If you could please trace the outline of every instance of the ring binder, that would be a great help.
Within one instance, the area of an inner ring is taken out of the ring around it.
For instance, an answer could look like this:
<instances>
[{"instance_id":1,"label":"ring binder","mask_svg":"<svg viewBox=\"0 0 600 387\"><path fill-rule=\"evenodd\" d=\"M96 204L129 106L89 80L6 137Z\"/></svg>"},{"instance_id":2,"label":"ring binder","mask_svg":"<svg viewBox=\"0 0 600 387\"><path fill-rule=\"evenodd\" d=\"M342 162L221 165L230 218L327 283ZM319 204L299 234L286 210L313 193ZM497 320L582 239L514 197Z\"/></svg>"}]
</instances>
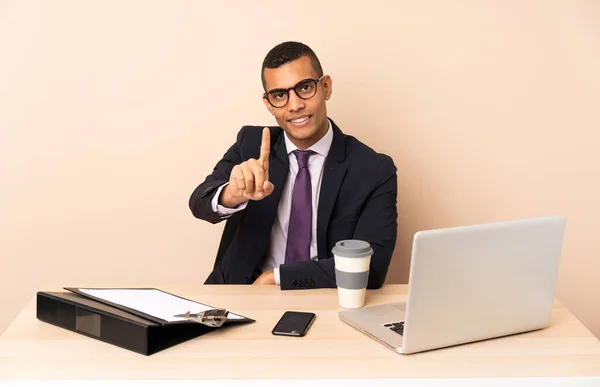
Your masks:
<instances>
[{"instance_id":1,"label":"ring binder","mask_svg":"<svg viewBox=\"0 0 600 387\"><path fill-rule=\"evenodd\" d=\"M225 325L256 322L255 320L232 313L222 308L214 308L155 289L121 289L124 290L154 290L166 297L177 297L185 305L199 305L210 309L196 313L189 312L175 316L170 320L150 315L139 310L87 294L78 288L64 288L70 292L37 292L36 315L38 320L129 350L148 356L183 342L218 329L225 329Z\"/></svg>"}]
</instances>

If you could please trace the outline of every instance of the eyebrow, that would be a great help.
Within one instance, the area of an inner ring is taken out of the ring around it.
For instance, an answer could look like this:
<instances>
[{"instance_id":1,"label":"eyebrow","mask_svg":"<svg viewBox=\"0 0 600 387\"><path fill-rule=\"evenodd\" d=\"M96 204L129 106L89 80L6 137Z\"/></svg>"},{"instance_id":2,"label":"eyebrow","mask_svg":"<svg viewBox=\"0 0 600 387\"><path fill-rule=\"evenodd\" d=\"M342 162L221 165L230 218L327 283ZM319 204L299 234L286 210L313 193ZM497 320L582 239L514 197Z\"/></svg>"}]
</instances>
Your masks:
<instances>
[{"instance_id":1,"label":"eyebrow","mask_svg":"<svg viewBox=\"0 0 600 387\"><path fill-rule=\"evenodd\" d=\"M266 92L269 93L270 93L274 91L285 91L298 85L298 83L308 80L312 80L315 79L311 77L307 77L300 80L293 85L288 88L274 88Z\"/></svg>"}]
</instances>

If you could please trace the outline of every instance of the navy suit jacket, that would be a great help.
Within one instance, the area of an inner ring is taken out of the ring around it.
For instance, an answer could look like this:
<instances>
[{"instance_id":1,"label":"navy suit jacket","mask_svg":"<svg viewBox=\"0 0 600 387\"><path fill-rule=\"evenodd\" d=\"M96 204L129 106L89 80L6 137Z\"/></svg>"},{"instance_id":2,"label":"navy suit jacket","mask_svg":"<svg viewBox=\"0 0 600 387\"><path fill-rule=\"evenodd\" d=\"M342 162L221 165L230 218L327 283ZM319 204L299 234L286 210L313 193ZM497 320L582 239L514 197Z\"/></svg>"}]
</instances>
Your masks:
<instances>
[{"instance_id":1,"label":"navy suit jacket","mask_svg":"<svg viewBox=\"0 0 600 387\"><path fill-rule=\"evenodd\" d=\"M395 245L397 234L397 170L392 159L386 155L377 153L353 137L345 134L331 121L334 133L332 144L324 165L317 214L317 239L318 261L310 260L280 266L280 282L282 290L290 289L335 287L335 269L332 249L337 241L348 239L360 239L370 243L374 251L370 266L368 288L378 288L383 285ZM271 127L271 150L269 164L269 180L274 184L274 193L262 200L249 202L244 210L236 213L227 219L213 269L205 284L251 284L258 276L268 248L272 226L276 215L284 183L289 171L289 160L285 144L283 130L279 127ZM262 137L262 126L245 126L239 131L236 143L232 145L215 167L212 173L195 189L190 198L189 205L194 216L212 223L224 220L212 210L211 201L219 187L229 181L230 173L233 167L251 158L258 159Z\"/></svg>"}]
</instances>

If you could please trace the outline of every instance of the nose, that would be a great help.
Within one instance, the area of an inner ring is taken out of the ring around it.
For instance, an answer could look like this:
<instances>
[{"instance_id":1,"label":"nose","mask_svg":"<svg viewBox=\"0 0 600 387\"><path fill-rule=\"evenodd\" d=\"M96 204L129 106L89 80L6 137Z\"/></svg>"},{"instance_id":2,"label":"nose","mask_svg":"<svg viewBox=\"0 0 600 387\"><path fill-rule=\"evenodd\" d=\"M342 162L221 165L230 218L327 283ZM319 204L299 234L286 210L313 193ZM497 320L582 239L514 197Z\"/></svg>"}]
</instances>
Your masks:
<instances>
[{"instance_id":1,"label":"nose","mask_svg":"<svg viewBox=\"0 0 600 387\"><path fill-rule=\"evenodd\" d=\"M298 97L295 91L293 89L289 91L288 110L291 112L295 112L300 110L305 107L304 102L304 100Z\"/></svg>"}]
</instances>

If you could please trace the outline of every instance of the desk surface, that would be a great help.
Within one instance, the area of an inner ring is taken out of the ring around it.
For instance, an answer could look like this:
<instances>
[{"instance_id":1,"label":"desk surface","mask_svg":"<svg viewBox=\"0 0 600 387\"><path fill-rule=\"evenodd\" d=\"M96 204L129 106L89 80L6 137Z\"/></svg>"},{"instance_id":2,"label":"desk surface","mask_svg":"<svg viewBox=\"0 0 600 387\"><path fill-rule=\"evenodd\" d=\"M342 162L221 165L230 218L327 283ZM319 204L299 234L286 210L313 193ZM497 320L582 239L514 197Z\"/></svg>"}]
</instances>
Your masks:
<instances>
[{"instance_id":1,"label":"desk surface","mask_svg":"<svg viewBox=\"0 0 600 387\"><path fill-rule=\"evenodd\" d=\"M23 310L0 338L0 379L271 379L436 378L559 377L600 377L600 343L561 303L555 302L550 328L533 332L411 355L399 355L339 320L336 290L332 289L281 291L275 286L198 286L194 287L156 286L161 289L210 305L225 306L232 311L256 319L256 323L229 327L186 342L148 357L36 320L34 298ZM318 316L305 338L272 336L271 330L285 310L314 311ZM367 306L405 300L407 287L403 285L389 285L367 293Z\"/></svg>"}]
</instances>

